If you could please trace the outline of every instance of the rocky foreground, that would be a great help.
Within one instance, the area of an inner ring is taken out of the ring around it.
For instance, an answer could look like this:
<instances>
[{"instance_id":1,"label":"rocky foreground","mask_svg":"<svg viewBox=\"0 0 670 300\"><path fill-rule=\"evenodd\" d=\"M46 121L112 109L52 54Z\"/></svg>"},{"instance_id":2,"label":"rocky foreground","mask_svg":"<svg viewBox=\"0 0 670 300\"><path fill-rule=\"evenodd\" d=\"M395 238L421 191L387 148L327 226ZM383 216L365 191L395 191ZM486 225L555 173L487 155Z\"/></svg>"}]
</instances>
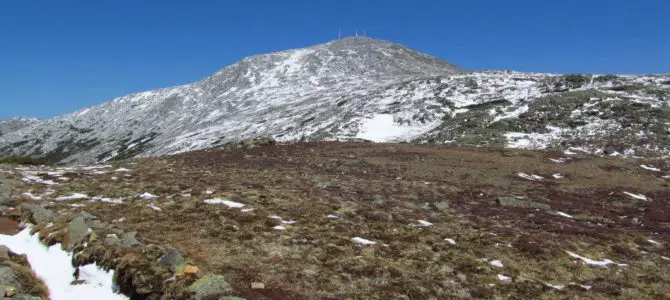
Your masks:
<instances>
[{"instance_id":1,"label":"rocky foreground","mask_svg":"<svg viewBox=\"0 0 670 300\"><path fill-rule=\"evenodd\" d=\"M94 263L115 270L114 280L121 292L135 299L350 299L354 298L411 299L498 298L537 299L573 298L596 299L670 299L670 187L670 158L653 159L588 156L576 148L561 152L360 143L315 142L280 145L269 142L234 145L164 157L136 159L91 166L32 166L4 165L0 167L2 213L9 219L33 224L45 244L57 244L74 253L74 265Z\"/></svg>"}]
</instances>

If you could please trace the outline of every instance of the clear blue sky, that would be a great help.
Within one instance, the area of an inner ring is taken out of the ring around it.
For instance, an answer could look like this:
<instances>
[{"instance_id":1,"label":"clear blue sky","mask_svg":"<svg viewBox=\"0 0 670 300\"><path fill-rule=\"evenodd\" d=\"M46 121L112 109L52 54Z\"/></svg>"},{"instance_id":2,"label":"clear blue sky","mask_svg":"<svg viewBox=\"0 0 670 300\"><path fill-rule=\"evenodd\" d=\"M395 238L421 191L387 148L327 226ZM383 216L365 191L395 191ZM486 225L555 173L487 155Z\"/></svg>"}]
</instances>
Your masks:
<instances>
[{"instance_id":1,"label":"clear blue sky","mask_svg":"<svg viewBox=\"0 0 670 300\"><path fill-rule=\"evenodd\" d=\"M246 56L322 43L337 37L338 27L351 36L356 28L365 29L372 37L393 41L439 57L468 69L510 69L523 71L613 73L670 73L670 4L668 0L606 1L573 0L551 1L487 1L479 0L457 1L364 0L294 1L283 0L255 1L204 1L80 0L0 0L0 119L16 116L51 117L103 102L124 94L196 81Z\"/></svg>"}]
</instances>

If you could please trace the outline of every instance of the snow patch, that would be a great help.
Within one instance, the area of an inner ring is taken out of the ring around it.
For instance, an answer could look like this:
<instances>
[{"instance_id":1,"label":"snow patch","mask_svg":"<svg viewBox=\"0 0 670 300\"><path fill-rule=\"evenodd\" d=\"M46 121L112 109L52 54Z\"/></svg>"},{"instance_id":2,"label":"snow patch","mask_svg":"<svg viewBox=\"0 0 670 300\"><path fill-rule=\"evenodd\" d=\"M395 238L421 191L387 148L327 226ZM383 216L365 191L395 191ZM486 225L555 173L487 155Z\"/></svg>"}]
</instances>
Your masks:
<instances>
[{"instance_id":1,"label":"snow patch","mask_svg":"<svg viewBox=\"0 0 670 300\"><path fill-rule=\"evenodd\" d=\"M88 199L89 197L88 195L81 193L72 193L72 194L65 196L60 196L56 198L55 199L55 200L62 201L67 200L71 200Z\"/></svg>"},{"instance_id":2,"label":"snow patch","mask_svg":"<svg viewBox=\"0 0 670 300\"><path fill-rule=\"evenodd\" d=\"M79 279L85 282L77 285L70 284L74 279L73 274L75 269L72 265L72 254L62 250L59 243L48 248L39 242L39 234L30 235L30 228L26 228L14 236L0 235L0 244L4 244L14 252L26 255L33 270L46 284L50 291L50 297L54 300L87 299L105 300L128 299L127 297L113 292L115 288L112 282L113 271L105 271L93 263L79 268Z\"/></svg>"},{"instance_id":3,"label":"snow patch","mask_svg":"<svg viewBox=\"0 0 670 300\"><path fill-rule=\"evenodd\" d=\"M22 195L32 200L41 200L42 198L41 196L37 196L32 194L33 193L27 192L23 193Z\"/></svg>"},{"instance_id":4,"label":"snow patch","mask_svg":"<svg viewBox=\"0 0 670 300\"><path fill-rule=\"evenodd\" d=\"M427 124L415 125L401 125L395 122L394 121L394 116L389 114L375 114L372 118L364 120L362 125L359 128L359 133L354 137L369 140L375 142L385 142L403 140L408 140L429 130L439 124L439 122L432 122Z\"/></svg>"},{"instance_id":5,"label":"snow patch","mask_svg":"<svg viewBox=\"0 0 670 300\"><path fill-rule=\"evenodd\" d=\"M616 263L613 261L609 259L605 259L601 261L590 259L569 251L566 251L571 257L581 259L585 264L589 265L600 266L606 266L612 264L623 267L623 266L627 266L627 264L622 264Z\"/></svg>"},{"instance_id":6,"label":"snow patch","mask_svg":"<svg viewBox=\"0 0 670 300\"><path fill-rule=\"evenodd\" d=\"M661 172L661 170L657 168L648 166L643 164L641 165L640 166L640 167L646 170L658 172Z\"/></svg>"},{"instance_id":7,"label":"snow patch","mask_svg":"<svg viewBox=\"0 0 670 300\"><path fill-rule=\"evenodd\" d=\"M450 238L445 238L445 241L452 245L456 245L456 241L454 239Z\"/></svg>"},{"instance_id":8,"label":"snow patch","mask_svg":"<svg viewBox=\"0 0 670 300\"><path fill-rule=\"evenodd\" d=\"M355 237L351 239L356 243L362 245L372 245L376 244L376 242L371 240L366 239L359 237Z\"/></svg>"},{"instance_id":9,"label":"snow patch","mask_svg":"<svg viewBox=\"0 0 670 300\"><path fill-rule=\"evenodd\" d=\"M624 191L623 193L635 199L646 201L648 201L648 198L644 195L640 194L636 194Z\"/></svg>"},{"instance_id":10,"label":"snow patch","mask_svg":"<svg viewBox=\"0 0 670 300\"><path fill-rule=\"evenodd\" d=\"M557 215L568 218L572 218L570 219L574 218L574 217L566 213L562 212L556 212Z\"/></svg>"},{"instance_id":11,"label":"snow patch","mask_svg":"<svg viewBox=\"0 0 670 300\"><path fill-rule=\"evenodd\" d=\"M138 196L141 198L146 200L158 198L158 196L152 194L147 192L144 193Z\"/></svg>"},{"instance_id":12,"label":"snow patch","mask_svg":"<svg viewBox=\"0 0 670 300\"><path fill-rule=\"evenodd\" d=\"M205 203L210 204L222 204L227 206L230 208L241 208L245 206L244 204L225 199L217 198L212 198L214 199L210 199L204 200Z\"/></svg>"},{"instance_id":13,"label":"snow patch","mask_svg":"<svg viewBox=\"0 0 670 300\"><path fill-rule=\"evenodd\" d=\"M491 266L499 268L503 268L504 266L504 264L499 260L492 260L488 262Z\"/></svg>"}]
</instances>

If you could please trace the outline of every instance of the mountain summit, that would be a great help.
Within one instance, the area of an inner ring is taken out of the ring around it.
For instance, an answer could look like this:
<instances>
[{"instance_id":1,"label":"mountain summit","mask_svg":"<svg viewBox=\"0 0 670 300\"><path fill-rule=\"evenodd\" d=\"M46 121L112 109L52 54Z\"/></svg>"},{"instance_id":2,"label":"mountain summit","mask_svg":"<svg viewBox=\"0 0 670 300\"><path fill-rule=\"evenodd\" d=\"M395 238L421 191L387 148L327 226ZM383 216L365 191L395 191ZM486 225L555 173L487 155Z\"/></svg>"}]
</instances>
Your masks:
<instances>
[{"instance_id":1,"label":"mountain summit","mask_svg":"<svg viewBox=\"0 0 670 300\"><path fill-rule=\"evenodd\" d=\"M394 43L366 38L350 37L311 47L248 57L219 71L207 78L191 84L122 96L109 102L49 120L24 122L0 128L0 155L23 155L38 156L53 162L88 162L177 153L256 137L271 137L281 141L349 139L353 138L377 141L406 141L542 148L553 147L587 146L596 152L608 147L620 151L640 151L640 132L645 133L645 150L668 152L666 127L669 121L667 102L670 78L661 76L607 76L542 74L507 72L465 72L452 64ZM618 145L604 143L605 138L615 135Z\"/></svg>"}]
</instances>

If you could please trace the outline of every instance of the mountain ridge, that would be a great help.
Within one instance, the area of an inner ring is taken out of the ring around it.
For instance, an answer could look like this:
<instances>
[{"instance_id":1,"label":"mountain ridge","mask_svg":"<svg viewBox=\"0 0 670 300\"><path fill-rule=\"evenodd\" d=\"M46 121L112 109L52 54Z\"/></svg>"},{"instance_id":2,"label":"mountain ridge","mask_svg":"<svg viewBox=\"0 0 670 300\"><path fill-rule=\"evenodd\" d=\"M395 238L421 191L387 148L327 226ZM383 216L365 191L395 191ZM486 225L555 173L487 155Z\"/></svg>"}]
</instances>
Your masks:
<instances>
[{"instance_id":1,"label":"mountain ridge","mask_svg":"<svg viewBox=\"0 0 670 300\"><path fill-rule=\"evenodd\" d=\"M0 136L0 155L19 155L38 156L53 162L78 163L170 154L216 146L249 138L271 137L281 141L310 140L330 140L360 138L376 141L404 141L504 146L510 142L506 135L511 131L516 139L521 133L546 135L549 130L538 125L505 127L498 132L488 132L492 124L499 127L502 119L515 119L532 109L523 103L563 93L582 93L576 106L622 96L625 103L644 103L642 111L658 110L656 122L668 122L667 101L669 78L662 76L567 75L498 71L465 71L452 64L394 43L366 38L346 38L310 47L251 56L223 68L199 81L183 85L130 94L53 119L30 122ZM666 139L660 139L652 151L667 153ZM559 119L556 128L571 127ZM630 150L632 146L619 146L620 153ZM600 145L587 145L595 150L604 151ZM653 136L663 135L663 127ZM587 96L591 91L601 98ZM617 87L625 87L621 91L609 90ZM487 112L482 111L483 106L491 106ZM539 136L535 139L544 140L547 136ZM481 120L476 124L471 124L473 119ZM641 111L630 112L637 116Z\"/></svg>"}]
</instances>

